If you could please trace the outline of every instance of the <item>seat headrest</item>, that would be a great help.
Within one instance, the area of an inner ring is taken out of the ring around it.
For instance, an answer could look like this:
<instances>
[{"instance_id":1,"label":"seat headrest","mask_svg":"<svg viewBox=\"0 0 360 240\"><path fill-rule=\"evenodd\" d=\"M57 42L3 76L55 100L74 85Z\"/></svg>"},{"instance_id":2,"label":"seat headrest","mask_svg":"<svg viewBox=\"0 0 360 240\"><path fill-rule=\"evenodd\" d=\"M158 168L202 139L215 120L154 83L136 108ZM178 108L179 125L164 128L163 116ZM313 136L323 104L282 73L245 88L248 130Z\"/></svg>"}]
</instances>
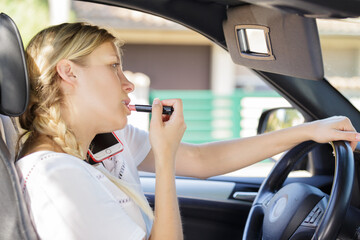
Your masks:
<instances>
[{"instance_id":1,"label":"seat headrest","mask_svg":"<svg viewBox=\"0 0 360 240\"><path fill-rule=\"evenodd\" d=\"M27 106L29 96L29 83L23 44L18 30L14 22L10 17L1 12L0 17L0 113L9 116L18 116L24 112Z\"/></svg>"}]
</instances>

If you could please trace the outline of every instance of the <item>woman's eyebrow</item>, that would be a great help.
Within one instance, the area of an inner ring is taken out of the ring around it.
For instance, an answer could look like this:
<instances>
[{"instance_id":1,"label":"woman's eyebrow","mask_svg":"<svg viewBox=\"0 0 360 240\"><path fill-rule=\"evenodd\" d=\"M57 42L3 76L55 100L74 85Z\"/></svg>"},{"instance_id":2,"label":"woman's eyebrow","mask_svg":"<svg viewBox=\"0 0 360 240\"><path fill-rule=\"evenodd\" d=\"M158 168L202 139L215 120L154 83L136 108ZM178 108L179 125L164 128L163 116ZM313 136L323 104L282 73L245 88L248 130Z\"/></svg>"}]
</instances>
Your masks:
<instances>
[{"instance_id":1,"label":"woman's eyebrow","mask_svg":"<svg viewBox=\"0 0 360 240\"><path fill-rule=\"evenodd\" d=\"M117 59L115 60L120 61L120 58L116 55L109 55L108 57L112 59Z\"/></svg>"},{"instance_id":2,"label":"woman's eyebrow","mask_svg":"<svg viewBox=\"0 0 360 240\"><path fill-rule=\"evenodd\" d=\"M114 60L116 59L116 62L120 64L121 66L122 64L122 58L117 55L111 55L110 54L109 59Z\"/></svg>"}]
</instances>

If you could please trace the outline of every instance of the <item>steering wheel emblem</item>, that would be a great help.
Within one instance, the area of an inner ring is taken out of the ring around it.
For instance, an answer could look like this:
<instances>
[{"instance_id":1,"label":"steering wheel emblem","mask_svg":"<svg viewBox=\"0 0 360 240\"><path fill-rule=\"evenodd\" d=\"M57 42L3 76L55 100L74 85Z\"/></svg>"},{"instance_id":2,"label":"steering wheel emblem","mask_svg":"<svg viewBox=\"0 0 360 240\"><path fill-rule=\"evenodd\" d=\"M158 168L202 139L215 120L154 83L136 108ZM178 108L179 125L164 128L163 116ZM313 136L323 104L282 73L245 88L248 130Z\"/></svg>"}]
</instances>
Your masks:
<instances>
[{"instance_id":1,"label":"steering wheel emblem","mask_svg":"<svg viewBox=\"0 0 360 240\"><path fill-rule=\"evenodd\" d=\"M271 211L269 218L270 222L274 222L281 216L285 209L288 199L287 195L278 199L274 205Z\"/></svg>"}]
</instances>

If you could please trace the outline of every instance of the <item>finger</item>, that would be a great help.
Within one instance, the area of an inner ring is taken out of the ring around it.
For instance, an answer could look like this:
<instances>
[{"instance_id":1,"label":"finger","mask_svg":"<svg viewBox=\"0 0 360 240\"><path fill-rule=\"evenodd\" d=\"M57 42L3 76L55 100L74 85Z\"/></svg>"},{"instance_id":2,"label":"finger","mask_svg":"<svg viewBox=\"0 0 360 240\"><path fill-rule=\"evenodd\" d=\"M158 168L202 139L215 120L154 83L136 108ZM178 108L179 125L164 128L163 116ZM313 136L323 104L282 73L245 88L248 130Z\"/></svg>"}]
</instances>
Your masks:
<instances>
[{"instance_id":1,"label":"finger","mask_svg":"<svg viewBox=\"0 0 360 240\"><path fill-rule=\"evenodd\" d=\"M356 132L356 130L352 124L352 123L349 118L348 118L344 116L335 116L331 118L335 119L333 120L336 121L334 127L339 130L352 132Z\"/></svg>"},{"instance_id":2,"label":"finger","mask_svg":"<svg viewBox=\"0 0 360 240\"><path fill-rule=\"evenodd\" d=\"M351 142L350 141L350 145L353 151L354 151L356 147L358 142L353 142L355 141Z\"/></svg>"},{"instance_id":3,"label":"finger","mask_svg":"<svg viewBox=\"0 0 360 240\"><path fill-rule=\"evenodd\" d=\"M163 99L165 100L161 100L162 104L166 106L171 106L175 105L175 103L179 100L177 99Z\"/></svg>"},{"instance_id":4,"label":"finger","mask_svg":"<svg viewBox=\"0 0 360 240\"><path fill-rule=\"evenodd\" d=\"M153 124L157 123L162 122L162 106L161 101L157 98L155 98L152 105L152 110L151 123Z\"/></svg>"},{"instance_id":5,"label":"finger","mask_svg":"<svg viewBox=\"0 0 360 240\"><path fill-rule=\"evenodd\" d=\"M168 106L173 106L175 108L181 108L182 111L182 100L180 99L166 99L161 101L163 105Z\"/></svg>"},{"instance_id":6,"label":"finger","mask_svg":"<svg viewBox=\"0 0 360 240\"><path fill-rule=\"evenodd\" d=\"M357 144L360 140L360 134L356 132L350 131L352 132L341 131L337 131L336 138L335 140L342 140L347 141L349 142L352 149L354 151Z\"/></svg>"},{"instance_id":7,"label":"finger","mask_svg":"<svg viewBox=\"0 0 360 240\"><path fill-rule=\"evenodd\" d=\"M183 113L183 107L182 100L180 99L165 99L167 100L162 100L162 104L168 106L172 106L174 109L172 116L174 116L169 118L177 117L182 117Z\"/></svg>"},{"instance_id":8,"label":"finger","mask_svg":"<svg viewBox=\"0 0 360 240\"><path fill-rule=\"evenodd\" d=\"M354 131L337 131L337 140L341 140L352 141L356 142L360 141L360 134Z\"/></svg>"}]
</instances>

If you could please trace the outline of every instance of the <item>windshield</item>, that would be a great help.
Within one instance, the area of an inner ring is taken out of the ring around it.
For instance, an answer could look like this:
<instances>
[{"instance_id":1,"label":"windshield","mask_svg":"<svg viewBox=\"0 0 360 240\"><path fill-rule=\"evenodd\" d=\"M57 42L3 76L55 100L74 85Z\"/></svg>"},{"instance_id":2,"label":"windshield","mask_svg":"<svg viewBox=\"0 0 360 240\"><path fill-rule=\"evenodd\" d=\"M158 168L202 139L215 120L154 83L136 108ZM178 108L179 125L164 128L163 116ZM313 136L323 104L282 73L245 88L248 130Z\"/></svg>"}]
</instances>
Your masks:
<instances>
[{"instance_id":1,"label":"windshield","mask_svg":"<svg viewBox=\"0 0 360 240\"><path fill-rule=\"evenodd\" d=\"M323 57L325 77L331 84L347 98L351 101L356 108L360 110L360 18L353 18L351 19L325 20L317 20Z\"/></svg>"}]
</instances>

